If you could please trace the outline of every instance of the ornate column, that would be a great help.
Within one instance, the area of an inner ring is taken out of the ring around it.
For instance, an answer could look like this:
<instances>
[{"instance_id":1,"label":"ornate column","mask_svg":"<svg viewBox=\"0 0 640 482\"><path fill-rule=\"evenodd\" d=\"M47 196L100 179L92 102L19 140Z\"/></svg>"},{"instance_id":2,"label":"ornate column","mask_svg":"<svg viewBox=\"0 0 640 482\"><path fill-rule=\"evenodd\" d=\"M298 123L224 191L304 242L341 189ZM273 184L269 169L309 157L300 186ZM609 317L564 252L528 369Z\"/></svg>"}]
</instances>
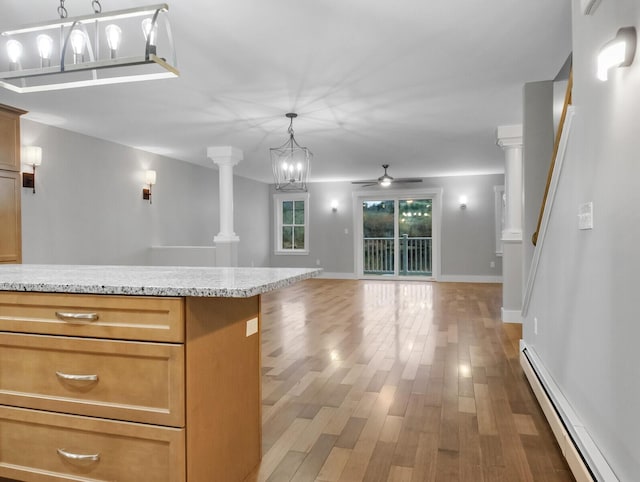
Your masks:
<instances>
[{"instance_id":1,"label":"ornate column","mask_svg":"<svg viewBox=\"0 0 640 482\"><path fill-rule=\"evenodd\" d=\"M503 322L522 322L521 310L522 306L522 239L523 181L522 177L523 169L523 134L522 125L511 125L497 127L497 145L502 148L505 154L505 224L502 231L503 253L503 295L502 318Z\"/></svg>"},{"instance_id":2,"label":"ornate column","mask_svg":"<svg viewBox=\"0 0 640 482\"><path fill-rule=\"evenodd\" d=\"M216 146L207 148L207 156L219 167L219 205L220 231L214 238L214 242L216 249L216 266L221 266L228 267L237 266L237 248L240 240L234 231L233 204L233 167L239 163L243 158L243 154L242 150L229 146Z\"/></svg>"}]
</instances>

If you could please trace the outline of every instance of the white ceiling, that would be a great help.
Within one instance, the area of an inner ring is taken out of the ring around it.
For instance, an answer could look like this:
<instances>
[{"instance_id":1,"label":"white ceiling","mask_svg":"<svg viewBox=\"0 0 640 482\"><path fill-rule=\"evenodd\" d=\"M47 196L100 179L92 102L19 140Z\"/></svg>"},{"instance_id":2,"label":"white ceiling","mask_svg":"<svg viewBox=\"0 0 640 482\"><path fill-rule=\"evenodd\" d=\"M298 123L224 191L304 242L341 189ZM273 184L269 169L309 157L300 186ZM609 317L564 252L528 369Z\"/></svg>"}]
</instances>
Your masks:
<instances>
[{"instance_id":1,"label":"white ceiling","mask_svg":"<svg viewBox=\"0 0 640 482\"><path fill-rule=\"evenodd\" d=\"M379 177L382 163L390 163L390 175L404 177L503 172L504 155L495 144L495 127L522 122L522 87L525 82L553 79L571 51L570 0L180 0L169 3L169 16L176 44L180 78L42 93L16 94L0 88L0 102L29 110L29 119L210 167L206 154L207 146L231 145L244 150L244 160L234 169L239 176L271 182L268 148L278 146L288 138L286 112L298 112L294 125L297 141L314 152L311 180L350 180ZM0 30L57 18L58 0L3 0ZM65 0L70 17L92 13L90 0ZM151 4L143 1L102 0L103 11ZM6 53L0 52L0 62L6 62Z\"/></svg>"}]
</instances>

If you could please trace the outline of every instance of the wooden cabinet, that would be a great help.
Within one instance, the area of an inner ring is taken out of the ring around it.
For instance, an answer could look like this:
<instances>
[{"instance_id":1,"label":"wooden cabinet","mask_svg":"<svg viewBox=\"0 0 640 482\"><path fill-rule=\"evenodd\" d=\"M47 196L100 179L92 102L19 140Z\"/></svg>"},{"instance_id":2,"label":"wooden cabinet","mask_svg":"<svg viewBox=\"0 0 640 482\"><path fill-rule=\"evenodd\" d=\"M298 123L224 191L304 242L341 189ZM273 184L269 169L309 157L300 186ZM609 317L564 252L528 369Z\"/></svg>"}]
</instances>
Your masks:
<instances>
[{"instance_id":1,"label":"wooden cabinet","mask_svg":"<svg viewBox=\"0 0 640 482\"><path fill-rule=\"evenodd\" d=\"M0 263L21 263L22 259L21 240L20 173L20 117L25 111L0 104L0 227Z\"/></svg>"},{"instance_id":2,"label":"wooden cabinet","mask_svg":"<svg viewBox=\"0 0 640 482\"><path fill-rule=\"evenodd\" d=\"M0 481L3 477L24 481L94 481L241 482L259 464L261 453L260 335L247 328L259 320L260 298L185 298L0 292Z\"/></svg>"},{"instance_id":3,"label":"wooden cabinet","mask_svg":"<svg viewBox=\"0 0 640 482\"><path fill-rule=\"evenodd\" d=\"M20 172L20 116L26 113L25 111L8 106L0 104L0 170L6 170Z\"/></svg>"},{"instance_id":4,"label":"wooden cabinet","mask_svg":"<svg viewBox=\"0 0 640 482\"><path fill-rule=\"evenodd\" d=\"M20 172L4 171L0 170L0 227L0 263L21 263L22 254L21 227Z\"/></svg>"}]
</instances>

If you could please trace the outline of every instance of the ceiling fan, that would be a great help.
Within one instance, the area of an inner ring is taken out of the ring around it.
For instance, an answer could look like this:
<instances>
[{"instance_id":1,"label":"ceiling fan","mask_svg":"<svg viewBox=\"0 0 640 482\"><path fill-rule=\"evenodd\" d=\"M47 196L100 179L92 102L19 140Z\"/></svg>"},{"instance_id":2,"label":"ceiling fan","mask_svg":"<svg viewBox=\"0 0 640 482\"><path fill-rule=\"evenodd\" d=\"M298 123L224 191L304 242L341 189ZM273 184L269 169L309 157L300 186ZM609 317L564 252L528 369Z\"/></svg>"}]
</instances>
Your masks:
<instances>
[{"instance_id":1,"label":"ceiling fan","mask_svg":"<svg viewBox=\"0 0 640 482\"><path fill-rule=\"evenodd\" d=\"M394 178L387 173L387 170L390 164L383 164L384 174L376 180L352 181L352 184L356 184L363 185L363 187L367 187L377 185L384 187L388 187L393 183L411 183L422 182L422 178Z\"/></svg>"}]
</instances>

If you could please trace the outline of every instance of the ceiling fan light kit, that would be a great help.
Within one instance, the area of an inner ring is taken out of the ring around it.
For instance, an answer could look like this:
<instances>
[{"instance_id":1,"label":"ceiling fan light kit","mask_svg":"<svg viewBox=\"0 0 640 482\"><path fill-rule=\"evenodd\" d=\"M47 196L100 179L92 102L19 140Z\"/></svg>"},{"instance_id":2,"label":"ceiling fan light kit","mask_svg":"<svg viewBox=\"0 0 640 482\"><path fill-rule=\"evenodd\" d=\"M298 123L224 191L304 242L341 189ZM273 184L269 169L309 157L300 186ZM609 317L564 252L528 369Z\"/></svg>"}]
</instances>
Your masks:
<instances>
[{"instance_id":1,"label":"ceiling fan light kit","mask_svg":"<svg viewBox=\"0 0 640 482\"><path fill-rule=\"evenodd\" d=\"M7 70L0 73L0 86L18 93L27 93L175 77L179 75L173 39L167 14L168 4L160 4L103 13L99 0L91 1L94 14L68 18L64 0L60 0L58 11L60 19L43 23L30 25L2 32L0 36L0 52L6 52L0 59L0 71L4 59L8 58Z\"/></svg>"},{"instance_id":2,"label":"ceiling fan light kit","mask_svg":"<svg viewBox=\"0 0 640 482\"><path fill-rule=\"evenodd\" d=\"M387 173L387 169L389 168L389 164L383 164L384 173L376 180L352 181L352 184L362 185L364 187L368 187L378 185L382 187L388 187L393 184L398 183L413 183L422 182L422 178L395 178L391 176Z\"/></svg>"},{"instance_id":3,"label":"ceiling fan light kit","mask_svg":"<svg viewBox=\"0 0 640 482\"><path fill-rule=\"evenodd\" d=\"M300 146L295 139L292 124L297 115L296 113L287 113L285 116L291 121L288 129L289 139L281 146L274 148L270 148L270 153L276 191L307 191L307 183L311 160L313 155L308 148Z\"/></svg>"}]
</instances>

